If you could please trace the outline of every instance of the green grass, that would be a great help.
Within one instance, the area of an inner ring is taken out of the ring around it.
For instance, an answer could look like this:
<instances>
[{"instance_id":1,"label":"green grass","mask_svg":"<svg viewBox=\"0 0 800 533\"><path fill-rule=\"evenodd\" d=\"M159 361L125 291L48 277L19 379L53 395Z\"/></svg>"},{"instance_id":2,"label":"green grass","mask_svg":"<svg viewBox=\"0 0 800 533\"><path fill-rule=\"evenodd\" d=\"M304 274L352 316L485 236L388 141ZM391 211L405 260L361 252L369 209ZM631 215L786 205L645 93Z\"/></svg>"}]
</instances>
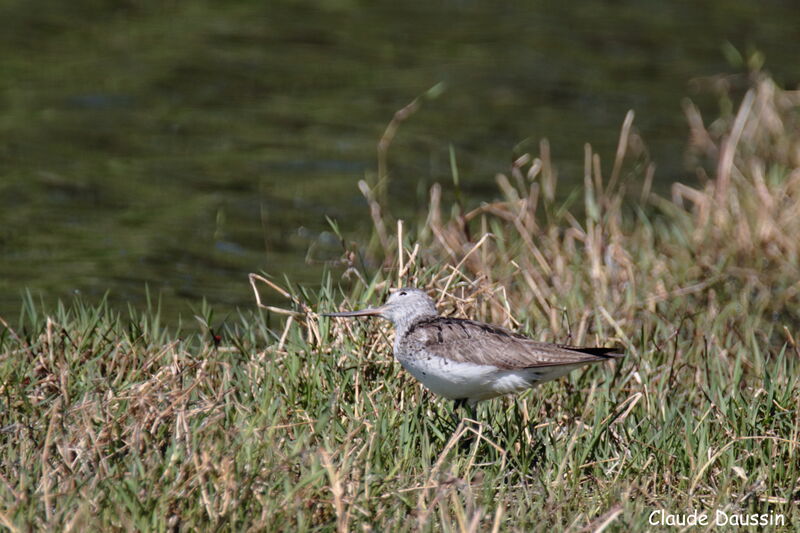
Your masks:
<instances>
[{"instance_id":1,"label":"green grass","mask_svg":"<svg viewBox=\"0 0 800 533\"><path fill-rule=\"evenodd\" d=\"M546 154L520 160L498 184L504 199L467 212L459 205L443 210L434 187L426 223L398 225L380 205L385 228L401 228L380 249L385 268L368 274L352 252L353 282L345 289L327 275L317 291L286 285L287 309L243 312L213 332L189 333L162 328L157 307L124 313L76 302L45 310L28 298L16 324L0 324L0 523L10 530L333 530L538 531L583 530L650 531L649 514L658 509L667 513L716 512L783 515L786 529L800 529L800 283L800 145L796 97L756 77L736 116L720 118L689 147L698 160L716 168L721 144L738 135L731 166L697 189L676 185L674 200L651 196L645 181L647 162L628 150L628 129L609 177L603 176L588 146L585 191L568 206L556 199L557 180ZM621 363L579 371L522 395L480 403L477 422L454 423L448 403L430 395L391 359L389 326L376 321L332 321L316 313L375 303L387 288L400 283L422 286L442 300L442 312L494 321L543 340L624 345L628 355ZM202 323L217 325L210 308L202 308Z\"/></svg>"}]
</instances>

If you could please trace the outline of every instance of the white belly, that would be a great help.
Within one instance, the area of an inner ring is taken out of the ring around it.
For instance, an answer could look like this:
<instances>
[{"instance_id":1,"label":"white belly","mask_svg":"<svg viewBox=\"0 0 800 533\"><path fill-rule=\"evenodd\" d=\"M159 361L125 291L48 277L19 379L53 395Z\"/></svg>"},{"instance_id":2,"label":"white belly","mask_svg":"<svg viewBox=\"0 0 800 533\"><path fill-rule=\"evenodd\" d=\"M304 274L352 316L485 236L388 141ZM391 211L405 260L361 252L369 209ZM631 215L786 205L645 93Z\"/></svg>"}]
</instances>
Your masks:
<instances>
[{"instance_id":1,"label":"white belly","mask_svg":"<svg viewBox=\"0 0 800 533\"><path fill-rule=\"evenodd\" d=\"M475 402L506 394L520 392L532 387L542 381L554 378L542 375L542 369L503 370L496 367L463 362L456 362L439 357L427 357L399 360L403 367L435 394L454 400L467 399ZM562 375L570 370L565 370Z\"/></svg>"}]
</instances>

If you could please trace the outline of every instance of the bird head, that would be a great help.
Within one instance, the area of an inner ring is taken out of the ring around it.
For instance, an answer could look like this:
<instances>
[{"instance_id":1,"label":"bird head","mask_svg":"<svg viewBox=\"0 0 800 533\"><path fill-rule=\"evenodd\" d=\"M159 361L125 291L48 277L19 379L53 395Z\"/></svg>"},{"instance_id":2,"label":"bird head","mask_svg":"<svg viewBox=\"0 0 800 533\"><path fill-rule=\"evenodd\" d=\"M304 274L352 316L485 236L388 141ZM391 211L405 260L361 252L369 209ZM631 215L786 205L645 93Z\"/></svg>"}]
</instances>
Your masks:
<instances>
[{"instance_id":1,"label":"bird head","mask_svg":"<svg viewBox=\"0 0 800 533\"><path fill-rule=\"evenodd\" d=\"M379 316L390 321L397 327L408 325L422 318L438 315L434 302L425 291L414 288L391 289L389 297L383 305L360 310L347 312L326 313L322 316L342 317Z\"/></svg>"}]
</instances>

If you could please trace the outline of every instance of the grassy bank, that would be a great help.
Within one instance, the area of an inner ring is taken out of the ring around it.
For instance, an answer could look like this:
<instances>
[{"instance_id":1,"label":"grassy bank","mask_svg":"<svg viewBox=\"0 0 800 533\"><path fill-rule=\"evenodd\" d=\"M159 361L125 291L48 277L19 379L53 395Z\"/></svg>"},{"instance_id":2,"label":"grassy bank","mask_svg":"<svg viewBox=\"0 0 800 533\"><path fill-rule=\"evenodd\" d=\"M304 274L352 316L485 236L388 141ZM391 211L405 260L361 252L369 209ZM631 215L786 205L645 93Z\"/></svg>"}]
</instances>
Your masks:
<instances>
[{"instance_id":1,"label":"grassy bank","mask_svg":"<svg viewBox=\"0 0 800 533\"><path fill-rule=\"evenodd\" d=\"M442 199L449 187L433 187L426 221L398 223L374 186L363 183L385 268L365 271L359 250L349 245L344 257L351 286L344 294L329 277L317 292L253 280L256 289L285 291L287 307L242 314L217 331L186 335L160 327L156 309L119 315L102 305L43 310L28 301L18 324L0 322L0 521L7 529L268 530L442 530L446 531L651 530L651 512L692 513L761 514L800 528L800 145L799 94L781 91L768 79L753 75L750 90L716 120L705 124L692 104L685 104L691 128L689 154L698 170L700 187L676 184L669 199L649 192L653 170L627 118L615 159L603 164L587 145L584 188L565 202L558 200L558 180L545 143L539 154L520 156L509 173L497 177L502 200L472 208ZM390 285L427 287L445 313L485 319L551 342L622 344L629 355L621 364L582 371L516 398L503 398L480 404L478 422L452 423L449 405L426 392L391 359L388 327L378 322L329 321L316 313L374 303ZM203 321L216 324L207 309Z\"/></svg>"}]
</instances>

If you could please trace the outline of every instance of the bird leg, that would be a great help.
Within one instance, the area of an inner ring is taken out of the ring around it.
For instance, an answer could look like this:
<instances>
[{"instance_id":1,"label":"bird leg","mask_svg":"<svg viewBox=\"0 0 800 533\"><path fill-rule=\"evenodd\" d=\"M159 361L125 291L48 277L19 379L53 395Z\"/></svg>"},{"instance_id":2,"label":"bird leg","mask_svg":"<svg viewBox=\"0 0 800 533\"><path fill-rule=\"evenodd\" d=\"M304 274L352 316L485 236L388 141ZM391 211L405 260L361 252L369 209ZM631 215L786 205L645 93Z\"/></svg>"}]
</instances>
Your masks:
<instances>
[{"instance_id":1,"label":"bird leg","mask_svg":"<svg viewBox=\"0 0 800 533\"><path fill-rule=\"evenodd\" d=\"M454 401L452 414L455 427L457 427L460 421L458 413L459 409L465 405L466 405L466 399L456 399Z\"/></svg>"},{"instance_id":2,"label":"bird leg","mask_svg":"<svg viewBox=\"0 0 800 533\"><path fill-rule=\"evenodd\" d=\"M457 424L459 421L456 411L460 408L464 408L467 412L467 417L473 420L477 420L476 415L476 405L469 402L466 398L454 400L454 406L453 410L455 419Z\"/></svg>"},{"instance_id":3,"label":"bird leg","mask_svg":"<svg viewBox=\"0 0 800 533\"><path fill-rule=\"evenodd\" d=\"M476 406L466 399L459 399L454 401L453 418L455 426L454 433L458 430L459 423L463 423L466 430L466 419L476 420ZM466 434L462 434L459 444L459 450L467 452L474 442L477 436L473 431L467 431ZM458 411L462 407L466 412L466 417L463 416L463 411L460 419Z\"/></svg>"},{"instance_id":4,"label":"bird leg","mask_svg":"<svg viewBox=\"0 0 800 533\"><path fill-rule=\"evenodd\" d=\"M476 413L477 404L475 403L470 403L469 401L465 401L464 405L466 408L468 416L471 420L473 420L477 421L477 411Z\"/></svg>"}]
</instances>

